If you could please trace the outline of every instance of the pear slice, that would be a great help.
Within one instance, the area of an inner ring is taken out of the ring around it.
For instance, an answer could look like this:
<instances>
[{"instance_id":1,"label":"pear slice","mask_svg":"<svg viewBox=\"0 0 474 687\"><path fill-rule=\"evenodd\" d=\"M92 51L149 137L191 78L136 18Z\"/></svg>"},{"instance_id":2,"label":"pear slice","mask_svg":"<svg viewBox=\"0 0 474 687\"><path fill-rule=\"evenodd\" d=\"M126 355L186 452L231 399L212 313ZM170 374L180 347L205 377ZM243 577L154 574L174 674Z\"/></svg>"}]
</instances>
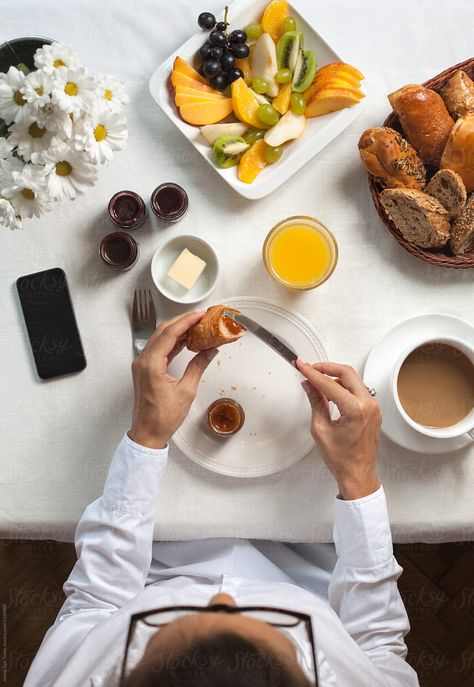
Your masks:
<instances>
[{"instance_id":1,"label":"pear slice","mask_svg":"<svg viewBox=\"0 0 474 687\"><path fill-rule=\"evenodd\" d=\"M237 123L233 123L213 124L202 126L199 130L208 143L212 146L218 138L224 135L244 136L243 135L249 127L245 124L239 122Z\"/></svg>"},{"instance_id":2,"label":"pear slice","mask_svg":"<svg viewBox=\"0 0 474 687\"><path fill-rule=\"evenodd\" d=\"M290 110L285 114L284 114L276 125L275 125L265 133L264 138L265 142L270 146L274 147L279 146L290 140L298 138L304 131L306 123L306 119L304 115L296 115Z\"/></svg>"},{"instance_id":3,"label":"pear slice","mask_svg":"<svg viewBox=\"0 0 474 687\"><path fill-rule=\"evenodd\" d=\"M252 94L260 105L266 105L270 104L270 102L265 96L265 95L257 93L257 92L250 88L250 90Z\"/></svg>"},{"instance_id":4,"label":"pear slice","mask_svg":"<svg viewBox=\"0 0 474 687\"><path fill-rule=\"evenodd\" d=\"M276 51L276 46L270 34L266 33L262 33L258 38L250 58L250 63L251 71L254 77L259 77L265 80L270 85L267 93L270 97L275 97L278 93L279 87L275 79L275 75L278 70Z\"/></svg>"}]
</instances>

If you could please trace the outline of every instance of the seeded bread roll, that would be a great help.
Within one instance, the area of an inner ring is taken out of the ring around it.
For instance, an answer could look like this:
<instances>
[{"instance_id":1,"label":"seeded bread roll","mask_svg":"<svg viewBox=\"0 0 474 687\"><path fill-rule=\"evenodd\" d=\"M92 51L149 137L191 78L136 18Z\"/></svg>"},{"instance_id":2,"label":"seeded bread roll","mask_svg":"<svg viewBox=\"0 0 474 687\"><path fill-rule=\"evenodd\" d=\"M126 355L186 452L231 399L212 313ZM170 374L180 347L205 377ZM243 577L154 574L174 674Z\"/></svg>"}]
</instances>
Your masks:
<instances>
[{"instance_id":1,"label":"seeded bread roll","mask_svg":"<svg viewBox=\"0 0 474 687\"><path fill-rule=\"evenodd\" d=\"M444 169L437 172L432 178L426 187L425 192L436 198L443 206L448 211L450 219L455 218L465 205L467 197L466 188L460 176L455 172L449 169Z\"/></svg>"},{"instance_id":2,"label":"seeded bread roll","mask_svg":"<svg viewBox=\"0 0 474 687\"><path fill-rule=\"evenodd\" d=\"M462 178L466 188L467 192L474 191L474 114L469 114L459 118L456 122L450 134L440 162L440 168L445 169L450 169L458 173Z\"/></svg>"},{"instance_id":3,"label":"seeded bread roll","mask_svg":"<svg viewBox=\"0 0 474 687\"><path fill-rule=\"evenodd\" d=\"M462 211L458 215L452 226L450 242L450 247L455 255L461 255L474 249L474 195L472 195Z\"/></svg>"},{"instance_id":4,"label":"seeded bread roll","mask_svg":"<svg viewBox=\"0 0 474 687\"><path fill-rule=\"evenodd\" d=\"M386 212L404 238L412 244L425 248L435 248L444 246L450 238L450 227L448 211L436 199L423 192L412 189L385 189L379 197Z\"/></svg>"},{"instance_id":5,"label":"seeded bread roll","mask_svg":"<svg viewBox=\"0 0 474 687\"><path fill-rule=\"evenodd\" d=\"M454 124L440 95L434 91L418 85L409 84L389 95L388 98L395 113L398 117L407 140L411 143L426 165L438 166L450 132Z\"/></svg>"},{"instance_id":6,"label":"seeded bread roll","mask_svg":"<svg viewBox=\"0 0 474 687\"><path fill-rule=\"evenodd\" d=\"M426 172L423 163L414 149L397 131L388 127L369 128L362 134L358 145L361 159L367 170L386 188L413 188L421 190L426 182Z\"/></svg>"},{"instance_id":7,"label":"seeded bread roll","mask_svg":"<svg viewBox=\"0 0 474 687\"><path fill-rule=\"evenodd\" d=\"M458 70L446 83L442 89L441 94L448 110L452 116L456 119L467 114L474 112L474 83L464 71Z\"/></svg>"}]
</instances>

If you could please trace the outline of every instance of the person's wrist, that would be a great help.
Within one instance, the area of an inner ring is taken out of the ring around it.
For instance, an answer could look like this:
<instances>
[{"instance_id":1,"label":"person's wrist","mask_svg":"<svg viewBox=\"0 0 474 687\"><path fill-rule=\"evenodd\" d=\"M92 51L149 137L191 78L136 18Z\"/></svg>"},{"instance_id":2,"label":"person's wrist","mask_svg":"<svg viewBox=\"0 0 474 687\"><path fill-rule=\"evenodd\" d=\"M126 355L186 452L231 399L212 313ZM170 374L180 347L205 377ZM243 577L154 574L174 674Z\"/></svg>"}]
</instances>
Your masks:
<instances>
[{"instance_id":1,"label":"person's wrist","mask_svg":"<svg viewBox=\"0 0 474 687\"><path fill-rule=\"evenodd\" d=\"M372 473L363 477L348 477L338 480L339 499L348 500L356 500L368 496L377 491L380 487L380 482L376 473Z\"/></svg>"},{"instance_id":2,"label":"person's wrist","mask_svg":"<svg viewBox=\"0 0 474 687\"><path fill-rule=\"evenodd\" d=\"M127 433L127 436L136 443L146 448L157 449L165 449L171 436L169 436L163 433L162 434L151 431L145 428L136 427L132 427Z\"/></svg>"}]
</instances>

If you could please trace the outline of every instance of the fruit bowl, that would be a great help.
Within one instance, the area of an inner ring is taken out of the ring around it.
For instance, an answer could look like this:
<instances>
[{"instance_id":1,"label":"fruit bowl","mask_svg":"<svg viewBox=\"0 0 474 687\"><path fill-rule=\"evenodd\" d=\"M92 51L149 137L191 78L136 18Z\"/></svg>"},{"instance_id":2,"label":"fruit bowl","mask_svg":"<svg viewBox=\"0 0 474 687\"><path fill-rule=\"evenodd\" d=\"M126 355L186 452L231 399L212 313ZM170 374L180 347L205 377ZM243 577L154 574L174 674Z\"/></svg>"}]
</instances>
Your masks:
<instances>
[{"instance_id":1,"label":"fruit bowl","mask_svg":"<svg viewBox=\"0 0 474 687\"><path fill-rule=\"evenodd\" d=\"M170 77L175 59L179 56L197 68L198 64L197 57L199 49L205 40L206 34L199 30L196 34L180 47L155 71L150 80L149 87L152 96L160 107L218 174L239 194L250 199L262 198L274 191L286 181L314 156L350 125L362 113L364 100L352 107L314 118L308 119L305 131L299 139L288 144L284 156L277 164L267 166L251 185L239 180L234 168L222 168L216 167L208 144L202 136L198 127L188 124L181 118L175 105L173 90ZM298 28L305 34L305 45L316 53L318 67L342 59L311 26L290 3L287 11L296 18ZM238 0L229 7L229 13L231 28L242 28L258 20L268 3L268 0Z\"/></svg>"}]
</instances>

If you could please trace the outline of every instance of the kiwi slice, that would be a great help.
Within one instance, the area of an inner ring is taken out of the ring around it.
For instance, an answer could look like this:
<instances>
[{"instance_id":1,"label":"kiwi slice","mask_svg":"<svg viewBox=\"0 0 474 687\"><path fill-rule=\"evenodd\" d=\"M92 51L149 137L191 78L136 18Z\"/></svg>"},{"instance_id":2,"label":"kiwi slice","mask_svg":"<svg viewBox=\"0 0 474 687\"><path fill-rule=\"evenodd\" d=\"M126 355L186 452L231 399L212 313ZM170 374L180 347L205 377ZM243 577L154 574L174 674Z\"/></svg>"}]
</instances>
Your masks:
<instances>
[{"instance_id":1,"label":"kiwi slice","mask_svg":"<svg viewBox=\"0 0 474 687\"><path fill-rule=\"evenodd\" d=\"M296 65L300 49L302 49L304 44L304 37L302 32L296 31L290 31L283 33L279 40L276 47L278 68L279 70L284 69L289 69L293 73Z\"/></svg>"},{"instance_id":2,"label":"kiwi slice","mask_svg":"<svg viewBox=\"0 0 474 687\"><path fill-rule=\"evenodd\" d=\"M219 137L214 143L213 148L217 165L223 168L226 168L234 166L238 164L242 155L250 146L242 137L228 134Z\"/></svg>"},{"instance_id":3,"label":"kiwi slice","mask_svg":"<svg viewBox=\"0 0 474 687\"><path fill-rule=\"evenodd\" d=\"M315 56L313 52L300 50L298 58L294 72L292 85L293 91L300 92L300 93L304 91L310 86L314 79L317 65Z\"/></svg>"}]
</instances>

